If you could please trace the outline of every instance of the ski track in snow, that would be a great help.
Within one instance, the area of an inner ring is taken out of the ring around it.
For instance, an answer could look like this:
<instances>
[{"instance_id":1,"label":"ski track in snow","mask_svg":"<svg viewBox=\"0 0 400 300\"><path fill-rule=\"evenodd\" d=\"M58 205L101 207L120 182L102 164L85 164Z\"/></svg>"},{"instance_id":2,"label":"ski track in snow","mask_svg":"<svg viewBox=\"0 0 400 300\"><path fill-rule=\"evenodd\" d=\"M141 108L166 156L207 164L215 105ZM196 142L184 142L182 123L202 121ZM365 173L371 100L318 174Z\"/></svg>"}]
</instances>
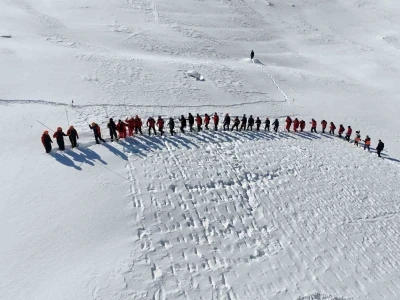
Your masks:
<instances>
[{"instance_id":1,"label":"ski track in snow","mask_svg":"<svg viewBox=\"0 0 400 300\"><path fill-rule=\"evenodd\" d=\"M370 299L394 299L400 291L398 281L390 279L398 267L400 247L393 237L400 228L393 218L400 218L400 204L396 202L397 196L396 187L400 174L392 165L339 139L307 133L299 134L252 132L204 132L199 134L160 138L139 137L132 148L126 145L131 138L117 145L129 158L126 167L131 186L130 191L134 219L131 225L135 234L132 258L107 277L107 281L97 281L93 299L237 299L322 299L330 300L366 299L367 295L376 295ZM372 176L362 176L374 172L375 168L387 169L386 175L377 180ZM141 151L137 143L153 148L144 155L138 155Z\"/></svg>"}]
</instances>

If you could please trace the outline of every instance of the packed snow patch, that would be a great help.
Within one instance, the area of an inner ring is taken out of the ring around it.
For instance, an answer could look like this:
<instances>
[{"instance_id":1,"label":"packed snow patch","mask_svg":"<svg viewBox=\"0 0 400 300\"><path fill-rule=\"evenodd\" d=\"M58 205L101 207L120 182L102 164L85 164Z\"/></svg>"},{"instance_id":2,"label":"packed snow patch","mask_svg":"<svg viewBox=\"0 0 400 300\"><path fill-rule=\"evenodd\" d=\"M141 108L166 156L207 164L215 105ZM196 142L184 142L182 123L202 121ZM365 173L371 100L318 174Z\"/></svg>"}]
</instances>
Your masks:
<instances>
[{"instance_id":1,"label":"packed snow patch","mask_svg":"<svg viewBox=\"0 0 400 300\"><path fill-rule=\"evenodd\" d=\"M243 58L245 59L241 59L240 62L245 63L252 63L259 64L263 64L260 60L256 58L252 59L248 58Z\"/></svg>"},{"instance_id":2,"label":"packed snow patch","mask_svg":"<svg viewBox=\"0 0 400 300\"><path fill-rule=\"evenodd\" d=\"M185 74L187 77L191 77L194 78L199 81L205 81L204 77L199 73L198 72L193 70L188 70L190 71L186 71Z\"/></svg>"}]
</instances>

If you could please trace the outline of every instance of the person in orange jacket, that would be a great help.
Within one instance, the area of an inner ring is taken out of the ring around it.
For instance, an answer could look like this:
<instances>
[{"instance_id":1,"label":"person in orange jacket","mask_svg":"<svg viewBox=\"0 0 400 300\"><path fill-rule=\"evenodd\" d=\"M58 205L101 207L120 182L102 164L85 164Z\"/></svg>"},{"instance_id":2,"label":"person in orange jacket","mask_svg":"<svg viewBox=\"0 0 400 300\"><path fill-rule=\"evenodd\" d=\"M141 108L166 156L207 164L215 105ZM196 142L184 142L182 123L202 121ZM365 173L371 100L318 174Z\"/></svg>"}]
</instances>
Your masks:
<instances>
[{"instance_id":1,"label":"person in orange jacket","mask_svg":"<svg viewBox=\"0 0 400 300\"><path fill-rule=\"evenodd\" d=\"M156 121L153 119L155 118L149 117L147 121L147 125L149 128L149 137L151 134L151 130L152 128L155 136L156 134L155 125Z\"/></svg>"},{"instance_id":2,"label":"person in orange jacket","mask_svg":"<svg viewBox=\"0 0 400 300\"><path fill-rule=\"evenodd\" d=\"M100 144L99 140L103 141L101 142L107 142L103 139L102 138L101 133L100 126L94 122L92 122L91 126L89 123L89 128L93 130L94 135L96 142L96 144Z\"/></svg>"},{"instance_id":3,"label":"person in orange jacket","mask_svg":"<svg viewBox=\"0 0 400 300\"><path fill-rule=\"evenodd\" d=\"M68 134L71 144L72 148L78 147L77 146L77 139L79 139L79 136L75 128L71 125L67 131L67 136Z\"/></svg>"},{"instance_id":4,"label":"person in orange jacket","mask_svg":"<svg viewBox=\"0 0 400 300\"><path fill-rule=\"evenodd\" d=\"M292 123L292 118L291 120L290 116L287 116L286 121L286 129L289 133L290 132L290 128Z\"/></svg>"},{"instance_id":5,"label":"person in orange jacket","mask_svg":"<svg viewBox=\"0 0 400 300\"><path fill-rule=\"evenodd\" d=\"M128 136L131 137L133 136L133 132L135 128L135 123L136 123L134 118L133 117L129 119L127 117L125 121L127 123L128 131Z\"/></svg>"},{"instance_id":6,"label":"person in orange jacket","mask_svg":"<svg viewBox=\"0 0 400 300\"><path fill-rule=\"evenodd\" d=\"M371 140L369 136L367 135L364 141L365 145L364 143L364 150L367 149L368 149L369 153L370 151Z\"/></svg>"},{"instance_id":7,"label":"person in orange jacket","mask_svg":"<svg viewBox=\"0 0 400 300\"><path fill-rule=\"evenodd\" d=\"M199 133L202 129L202 119L200 115L198 113L196 117L196 122L198 131Z\"/></svg>"},{"instance_id":8,"label":"person in orange jacket","mask_svg":"<svg viewBox=\"0 0 400 300\"><path fill-rule=\"evenodd\" d=\"M330 129L329 134L334 135L336 127L333 122L330 122Z\"/></svg>"},{"instance_id":9,"label":"person in orange jacket","mask_svg":"<svg viewBox=\"0 0 400 300\"><path fill-rule=\"evenodd\" d=\"M325 130L327 126L327 121L326 120L322 120L321 122L322 128L322 132L324 135L325 131Z\"/></svg>"},{"instance_id":10,"label":"person in orange jacket","mask_svg":"<svg viewBox=\"0 0 400 300\"><path fill-rule=\"evenodd\" d=\"M162 137L164 133L164 121L162 117L160 116L159 115L157 122L158 129L161 135Z\"/></svg>"},{"instance_id":11,"label":"person in orange jacket","mask_svg":"<svg viewBox=\"0 0 400 300\"><path fill-rule=\"evenodd\" d=\"M136 134L140 133L142 136L142 122L141 118L137 117L139 116L137 114L135 117L135 134Z\"/></svg>"},{"instance_id":12,"label":"person in orange jacket","mask_svg":"<svg viewBox=\"0 0 400 300\"><path fill-rule=\"evenodd\" d=\"M344 134L345 129L343 125L341 124L340 124L338 132L338 136L341 137L342 137L343 132Z\"/></svg>"},{"instance_id":13,"label":"person in orange jacket","mask_svg":"<svg viewBox=\"0 0 400 300\"><path fill-rule=\"evenodd\" d=\"M119 136L119 138L126 138L127 134L126 135L126 130L127 124L120 119L119 118L117 125L117 129Z\"/></svg>"},{"instance_id":14,"label":"person in orange jacket","mask_svg":"<svg viewBox=\"0 0 400 300\"><path fill-rule=\"evenodd\" d=\"M217 131L218 131L218 129L219 117L217 113L215 111L214 117L213 115L214 126L214 130Z\"/></svg>"},{"instance_id":15,"label":"person in orange jacket","mask_svg":"<svg viewBox=\"0 0 400 300\"><path fill-rule=\"evenodd\" d=\"M354 144L358 147L359 147L359 143L361 140L361 136L360 131L356 131L356 135L354 140Z\"/></svg>"},{"instance_id":16,"label":"person in orange jacket","mask_svg":"<svg viewBox=\"0 0 400 300\"><path fill-rule=\"evenodd\" d=\"M50 153L52 149L52 145L51 145L53 142L50 136L49 137L49 133L46 129L46 131L44 131L41 137L41 141L45 149L46 153Z\"/></svg>"},{"instance_id":17,"label":"person in orange jacket","mask_svg":"<svg viewBox=\"0 0 400 300\"><path fill-rule=\"evenodd\" d=\"M301 120L300 123L300 131L303 132L305 128L306 124L307 123L303 120Z\"/></svg>"},{"instance_id":18,"label":"person in orange jacket","mask_svg":"<svg viewBox=\"0 0 400 300\"><path fill-rule=\"evenodd\" d=\"M205 128L208 130L209 129L208 126L210 122L210 116L207 114L205 114L204 120Z\"/></svg>"},{"instance_id":19,"label":"person in orange jacket","mask_svg":"<svg viewBox=\"0 0 400 300\"><path fill-rule=\"evenodd\" d=\"M294 132L298 132L297 131L299 127L300 123L298 119L299 118L295 118L295 120L293 122L293 128Z\"/></svg>"},{"instance_id":20,"label":"person in orange jacket","mask_svg":"<svg viewBox=\"0 0 400 300\"><path fill-rule=\"evenodd\" d=\"M310 121L311 127L311 132L313 132L317 133L316 129L317 125L317 123L315 119L312 119L311 123Z\"/></svg>"},{"instance_id":21,"label":"person in orange jacket","mask_svg":"<svg viewBox=\"0 0 400 300\"><path fill-rule=\"evenodd\" d=\"M64 136L68 136L63 132L61 127L58 127L56 132L54 132L53 137L54 139L55 137L60 151L64 151L65 150L64 137Z\"/></svg>"},{"instance_id":22,"label":"person in orange jacket","mask_svg":"<svg viewBox=\"0 0 400 300\"><path fill-rule=\"evenodd\" d=\"M348 129L346 133L345 138L349 143L350 141L350 137L352 133L352 130L351 126L348 126Z\"/></svg>"}]
</instances>

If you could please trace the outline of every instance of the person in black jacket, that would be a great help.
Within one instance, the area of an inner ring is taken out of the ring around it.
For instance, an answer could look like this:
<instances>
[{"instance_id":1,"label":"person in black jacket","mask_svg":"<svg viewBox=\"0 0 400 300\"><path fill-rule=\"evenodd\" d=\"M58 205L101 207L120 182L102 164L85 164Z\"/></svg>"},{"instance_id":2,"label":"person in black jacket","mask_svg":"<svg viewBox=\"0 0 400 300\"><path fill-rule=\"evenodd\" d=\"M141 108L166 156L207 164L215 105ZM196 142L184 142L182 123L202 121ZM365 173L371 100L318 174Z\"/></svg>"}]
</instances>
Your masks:
<instances>
[{"instance_id":1,"label":"person in black jacket","mask_svg":"<svg viewBox=\"0 0 400 300\"><path fill-rule=\"evenodd\" d=\"M171 117L169 120L168 125L170 130L170 134L173 136L175 132L174 131L175 123L173 118Z\"/></svg>"},{"instance_id":2,"label":"person in black jacket","mask_svg":"<svg viewBox=\"0 0 400 300\"><path fill-rule=\"evenodd\" d=\"M274 119L276 120L271 124L274 125L274 131L277 132L279 127L279 123L278 119Z\"/></svg>"},{"instance_id":3,"label":"person in black jacket","mask_svg":"<svg viewBox=\"0 0 400 300\"><path fill-rule=\"evenodd\" d=\"M258 116L255 122L256 124L256 130L259 131L260 130L260 126L262 122L261 121L259 117Z\"/></svg>"},{"instance_id":4,"label":"person in black jacket","mask_svg":"<svg viewBox=\"0 0 400 300\"><path fill-rule=\"evenodd\" d=\"M44 147L46 151L46 153L50 153L52 148L52 145L50 145L54 142L51 139L50 135L49 137L49 133L46 129L42 135L41 140Z\"/></svg>"},{"instance_id":5,"label":"person in black jacket","mask_svg":"<svg viewBox=\"0 0 400 300\"><path fill-rule=\"evenodd\" d=\"M182 116L181 114L181 118L179 120L181 125L180 128L181 133L184 133L185 132L184 128L186 128L186 119L183 114Z\"/></svg>"},{"instance_id":6,"label":"person in black jacket","mask_svg":"<svg viewBox=\"0 0 400 300\"><path fill-rule=\"evenodd\" d=\"M232 122L234 123L231 129L232 132L234 128L236 128L236 132L237 130L238 132L239 128L240 121L238 117L235 117L234 121Z\"/></svg>"},{"instance_id":7,"label":"person in black jacket","mask_svg":"<svg viewBox=\"0 0 400 300\"><path fill-rule=\"evenodd\" d=\"M251 54L250 56L251 58L252 61L254 57L254 51L252 49Z\"/></svg>"},{"instance_id":8,"label":"person in black jacket","mask_svg":"<svg viewBox=\"0 0 400 300\"><path fill-rule=\"evenodd\" d=\"M246 130L247 120L247 118L245 114L244 114L242 118L241 123L240 130L244 129L245 130Z\"/></svg>"},{"instance_id":9,"label":"person in black jacket","mask_svg":"<svg viewBox=\"0 0 400 300\"><path fill-rule=\"evenodd\" d=\"M56 138L58 146L60 151L64 151L65 150L64 137L64 136L68 136L63 132L61 127L58 127L56 132L53 134L53 138Z\"/></svg>"},{"instance_id":10,"label":"person in black jacket","mask_svg":"<svg viewBox=\"0 0 400 300\"><path fill-rule=\"evenodd\" d=\"M228 113L227 112L224 118L223 127L224 132L225 130L229 130L230 123L231 119Z\"/></svg>"},{"instance_id":11,"label":"person in black jacket","mask_svg":"<svg viewBox=\"0 0 400 300\"><path fill-rule=\"evenodd\" d=\"M100 126L94 122L92 122L91 126L89 123L89 128L93 130L94 136L97 144L100 144L99 140L103 141L101 142L106 142L103 138L102 140Z\"/></svg>"},{"instance_id":12,"label":"person in black jacket","mask_svg":"<svg viewBox=\"0 0 400 300\"><path fill-rule=\"evenodd\" d=\"M109 122L107 126L109 129L111 140L112 142L114 138L114 136L117 141L119 140L117 134L117 130L116 132L117 127L114 121L113 122L113 118L111 118L110 117Z\"/></svg>"},{"instance_id":13,"label":"person in black jacket","mask_svg":"<svg viewBox=\"0 0 400 300\"><path fill-rule=\"evenodd\" d=\"M72 148L78 147L77 146L77 139L79 139L79 136L75 128L71 125L67 132L67 134L69 137L71 144Z\"/></svg>"},{"instance_id":14,"label":"person in black jacket","mask_svg":"<svg viewBox=\"0 0 400 300\"><path fill-rule=\"evenodd\" d=\"M193 127L194 123L194 118L192 114L190 112L188 118L188 119L190 130L190 132L193 132L194 131Z\"/></svg>"},{"instance_id":15,"label":"person in black jacket","mask_svg":"<svg viewBox=\"0 0 400 300\"><path fill-rule=\"evenodd\" d=\"M250 127L251 132L252 130L252 128L254 124L254 119L252 115L251 114L248 120L247 131Z\"/></svg>"},{"instance_id":16,"label":"person in black jacket","mask_svg":"<svg viewBox=\"0 0 400 300\"><path fill-rule=\"evenodd\" d=\"M376 148L378 156L379 157L381 157L381 155L380 155L384 148L384 144L380 139Z\"/></svg>"},{"instance_id":17,"label":"person in black jacket","mask_svg":"<svg viewBox=\"0 0 400 300\"><path fill-rule=\"evenodd\" d=\"M270 131L270 121L268 117L267 116L265 123L265 129L264 127L265 131L267 130Z\"/></svg>"}]
</instances>

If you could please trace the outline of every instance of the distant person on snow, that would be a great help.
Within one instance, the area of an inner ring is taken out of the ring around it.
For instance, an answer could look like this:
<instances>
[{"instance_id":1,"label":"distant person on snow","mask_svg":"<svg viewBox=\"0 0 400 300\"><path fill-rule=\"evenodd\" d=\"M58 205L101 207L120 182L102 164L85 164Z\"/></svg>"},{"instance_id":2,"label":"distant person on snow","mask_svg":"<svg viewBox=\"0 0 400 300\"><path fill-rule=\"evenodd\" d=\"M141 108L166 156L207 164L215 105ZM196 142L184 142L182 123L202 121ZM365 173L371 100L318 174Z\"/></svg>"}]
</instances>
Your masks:
<instances>
[{"instance_id":1,"label":"distant person on snow","mask_svg":"<svg viewBox=\"0 0 400 300\"><path fill-rule=\"evenodd\" d=\"M50 145L54 142L51 139L50 135L49 137L49 133L46 129L46 131L44 131L41 137L41 141L45 149L46 153L50 153L52 149L52 145Z\"/></svg>"},{"instance_id":2,"label":"distant person on snow","mask_svg":"<svg viewBox=\"0 0 400 300\"><path fill-rule=\"evenodd\" d=\"M326 120L322 120L321 122L322 128L322 132L324 135L325 131L325 130L327 126L327 121Z\"/></svg>"},{"instance_id":3,"label":"distant person on snow","mask_svg":"<svg viewBox=\"0 0 400 300\"><path fill-rule=\"evenodd\" d=\"M126 130L127 124L125 123L120 119L119 118L117 125L117 129L119 136L119 138L123 138L122 139L126 138L127 134L126 135Z\"/></svg>"},{"instance_id":4,"label":"distant person on snow","mask_svg":"<svg viewBox=\"0 0 400 300\"><path fill-rule=\"evenodd\" d=\"M102 139L101 135L101 131L99 125L94 122L93 121L91 125L89 125L89 128L93 130L94 136L97 144L100 144L99 140L103 141L101 142L107 142L103 139Z\"/></svg>"},{"instance_id":5,"label":"distant person on snow","mask_svg":"<svg viewBox=\"0 0 400 300\"><path fill-rule=\"evenodd\" d=\"M361 140L361 138L360 131L356 131L356 135L355 137L354 144L358 147L359 147L359 143Z\"/></svg>"},{"instance_id":6,"label":"distant person on snow","mask_svg":"<svg viewBox=\"0 0 400 300\"><path fill-rule=\"evenodd\" d=\"M301 120L300 123L300 132L303 132L305 128L306 124L307 123L303 120Z\"/></svg>"},{"instance_id":7,"label":"distant person on snow","mask_svg":"<svg viewBox=\"0 0 400 300\"><path fill-rule=\"evenodd\" d=\"M149 117L147 121L148 131L150 137L151 135L151 129L153 129L154 135L156 135L155 124L156 123L154 119L155 118Z\"/></svg>"},{"instance_id":8,"label":"distant person on snow","mask_svg":"<svg viewBox=\"0 0 400 300\"><path fill-rule=\"evenodd\" d=\"M189 124L190 132L192 132L195 130L193 129L194 123L194 118L192 114L190 113L189 112L188 120Z\"/></svg>"},{"instance_id":9,"label":"distant person on snow","mask_svg":"<svg viewBox=\"0 0 400 300\"><path fill-rule=\"evenodd\" d=\"M225 130L229 130L229 126L230 126L231 119L228 113L227 112L224 118L223 127L224 132Z\"/></svg>"},{"instance_id":10,"label":"distant person on snow","mask_svg":"<svg viewBox=\"0 0 400 300\"><path fill-rule=\"evenodd\" d=\"M117 130L116 132L117 128L117 127L114 121L113 122L113 118L111 118L110 117L109 122L107 126L109 130L111 139L112 142L114 139L115 138L118 142Z\"/></svg>"},{"instance_id":11,"label":"distant person on snow","mask_svg":"<svg viewBox=\"0 0 400 300\"><path fill-rule=\"evenodd\" d=\"M158 129L161 135L162 137L164 133L164 121L162 117L160 116L159 115L157 122Z\"/></svg>"},{"instance_id":12,"label":"distant person on snow","mask_svg":"<svg viewBox=\"0 0 400 300\"><path fill-rule=\"evenodd\" d=\"M208 131L209 127L208 126L210 122L210 116L207 114L205 114L204 121L205 127Z\"/></svg>"},{"instance_id":13,"label":"distant person on snow","mask_svg":"<svg viewBox=\"0 0 400 300\"><path fill-rule=\"evenodd\" d=\"M215 111L214 117L213 115L214 126L214 130L217 131L218 131L218 129L219 117L217 113Z\"/></svg>"},{"instance_id":14,"label":"distant person on snow","mask_svg":"<svg viewBox=\"0 0 400 300\"><path fill-rule=\"evenodd\" d=\"M183 133L186 131L184 130L186 127L186 119L183 114L182 116L181 114L181 118L179 119L180 123L180 129L181 133Z\"/></svg>"},{"instance_id":15,"label":"distant person on snow","mask_svg":"<svg viewBox=\"0 0 400 300\"><path fill-rule=\"evenodd\" d=\"M315 119L311 119L313 120L309 123L312 124L311 127L311 134L312 132L317 133L316 129L317 125L317 123Z\"/></svg>"},{"instance_id":16,"label":"distant person on snow","mask_svg":"<svg viewBox=\"0 0 400 300\"><path fill-rule=\"evenodd\" d=\"M290 116L287 116L286 121L286 129L289 133L290 132L290 128L292 123L292 118L291 120Z\"/></svg>"},{"instance_id":17,"label":"distant person on snow","mask_svg":"<svg viewBox=\"0 0 400 300\"><path fill-rule=\"evenodd\" d=\"M252 50L250 56L252 61L254 58L254 51Z\"/></svg>"},{"instance_id":18,"label":"distant person on snow","mask_svg":"<svg viewBox=\"0 0 400 300\"><path fill-rule=\"evenodd\" d=\"M77 132L75 128L71 125L67 131L67 135L69 136L69 139L71 143L72 148L78 147L77 146L77 139L79 139L78 133Z\"/></svg>"},{"instance_id":19,"label":"distant person on snow","mask_svg":"<svg viewBox=\"0 0 400 300\"><path fill-rule=\"evenodd\" d=\"M237 132L239 129L240 120L239 120L238 116L236 117L235 118L233 122L233 125L231 129L232 132L235 127Z\"/></svg>"},{"instance_id":20,"label":"distant person on snow","mask_svg":"<svg viewBox=\"0 0 400 300\"><path fill-rule=\"evenodd\" d=\"M294 132L297 132L300 125L300 123L298 119L299 118L295 118L295 120L293 122L293 128Z\"/></svg>"},{"instance_id":21,"label":"distant person on snow","mask_svg":"<svg viewBox=\"0 0 400 300\"><path fill-rule=\"evenodd\" d=\"M170 131L171 136L173 136L175 132L174 131L175 123L173 118L171 116L168 123L168 124Z\"/></svg>"},{"instance_id":22,"label":"distant person on snow","mask_svg":"<svg viewBox=\"0 0 400 300\"><path fill-rule=\"evenodd\" d=\"M338 132L338 136L341 137L342 137L343 132L344 134L345 129L343 125L341 124L340 124Z\"/></svg>"},{"instance_id":23,"label":"distant person on snow","mask_svg":"<svg viewBox=\"0 0 400 300\"><path fill-rule=\"evenodd\" d=\"M247 118L245 114L244 114L241 121L241 125L239 130L246 130L247 120Z\"/></svg>"},{"instance_id":24,"label":"distant person on snow","mask_svg":"<svg viewBox=\"0 0 400 300\"><path fill-rule=\"evenodd\" d=\"M336 127L333 122L330 122L330 129L329 134L334 135Z\"/></svg>"},{"instance_id":25,"label":"distant person on snow","mask_svg":"<svg viewBox=\"0 0 400 300\"><path fill-rule=\"evenodd\" d=\"M251 132L254 125L254 119L252 115L251 114L248 120L247 130L249 130L250 127Z\"/></svg>"},{"instance_id":26,"label":"distant person on snow","mask_svg":"<svg viewBox=\"0 0 400 300\"><path fill-rule=\"evenodd\" d=\"M139 116L137 114L135 117L135 132L137 135L139 132L142 136L142 124L143 126L141 118L137 117Z\"/></svg>"},{"instance_id":27,"label":"distant person on snow","mask_svg":"<svg viewBox=\"0 0 400 300\"><path fill-rule=\"evenodd\" d=\"M259 131L260 129L261 124L262 122L260 118L258 116L255 122L256 124L256 130Z\"/></svg>"},{"instance_id":28,"label":"distant person on snow","mask_svg":"<svg viewBox=\"0 0 400 300\"><path fill-rule=\"evenodd\" d=\"M384 144L380 139L376 148L378 156L379 157L381 157L381 155L380 155L384 148Z\"/></svg>"},{"instance_id":29,"label":"distant person on snow","mask_svg":"<svg viewBox=\"0 0 400 300\"><path fill-rule=\"evenodd\" d=\"M352 129L351 126L348 126L348 129L346 133L345 139L349 142L350 142L350 137L352 133Z\"/></svg>"},{"instance_id":30,"label":"distant person on snow","mask_svg":"<svg viewBox=\"0 0 400 300\"><path fill-rule=\"evenodd\" d=\"M279 127L279 121L280 120L276 119L275 120L272 124L274 126L274 130L277 134Z\"/></svg>"},{"instance_id":31,"label":"distant person on snow","mask_svg":"<svg viewBox=\"0 0 400 300\"><path fill-rule=\"evenodd\" d=\"M367 135L364 141L365 145L364 143L364 150L367 149L368 149L369 153L370 152L370 148L371 140L369 136Z\"/></svg>"},{"instance_id":32,"label":"distant person on snow","mask_svg":"<svg viewBox=\"0 0 400 300\"><path fill-rule=\"evenodd\" d=\"M198 131L199 133L202 129L202 119L200 115L198 113L196 117L196 122Z\"/></svg>"},{"instance_id":33,"label":"distant person on snow","mask_svg":"<svg viewBox=\"0 0 400 300\"><path fill-rule=\"evenodd\" d=\"M64 136L68 136L63 132L61 127L58 127L56 132L53 134L53 138L56 138L57 143L60 151L64 151L65 150L64 137Z\"/></svg>"},{"instance_id":34,"label":"distant person on snow","mask_svg":"<svg viewBox=\"0 0 400 300\"><path fill-rule=\"evenodd\" d=\"M134 118L133 117L129 119L128 120L128 116L125 121L127 123L128 131L128 136L131 137L133 136L133 133L135 129L135 126L136 122Z\"/></svg>"},{"instance_id":35,"label":"distant person on snow","mask_svg":"<svg viewBox=\"0 0 400 300\"><path fill-rule=\"evenodd\" d=\"M266 131L266 130L270 131L270 121L268 117L266 117L265 126L264 130Z\"/></svg>"}]
</instances>

